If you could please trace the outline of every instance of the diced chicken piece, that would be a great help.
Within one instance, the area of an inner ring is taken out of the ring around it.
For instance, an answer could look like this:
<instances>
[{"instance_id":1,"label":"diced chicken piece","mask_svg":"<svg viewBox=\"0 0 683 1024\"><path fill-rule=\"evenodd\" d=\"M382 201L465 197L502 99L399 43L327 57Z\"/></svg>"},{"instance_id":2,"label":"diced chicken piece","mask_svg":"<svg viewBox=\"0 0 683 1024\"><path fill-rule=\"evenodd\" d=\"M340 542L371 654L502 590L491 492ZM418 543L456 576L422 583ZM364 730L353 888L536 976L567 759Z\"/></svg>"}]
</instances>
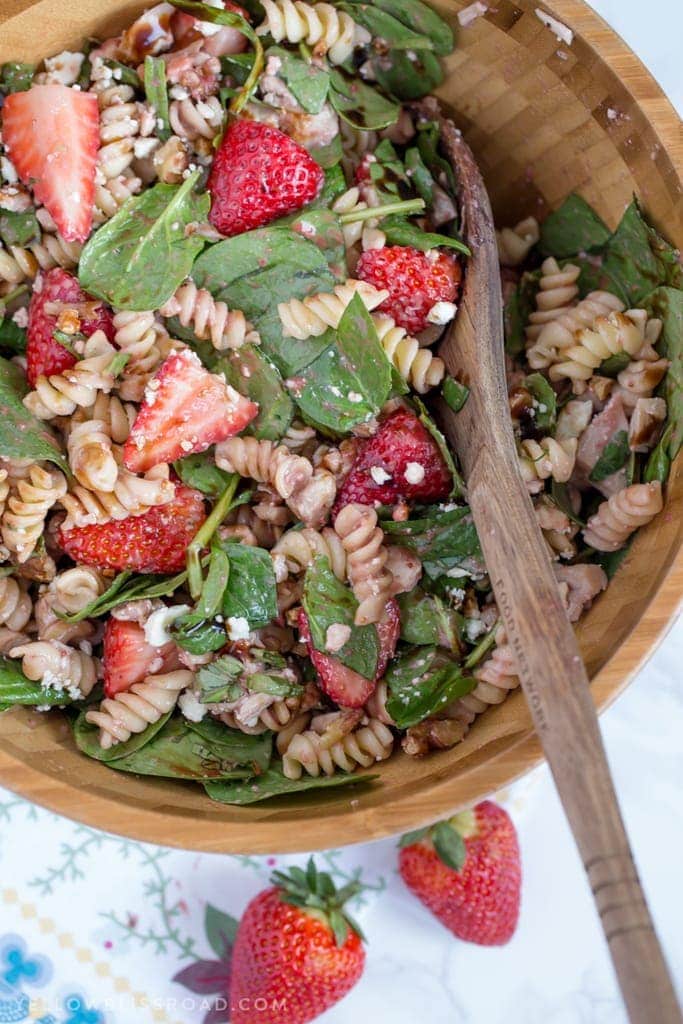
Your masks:
<instances>
[{"instance_id":1,"label":"diced chicken piece","mask_svg":"<svg viewBox=\"0 0 683 1024\"><path fill-rule=\"evenodd\" d=\"M602 412L593 417L589 425L581 435L577 452L576 467L572 481L578 486L584 488L595 486L606 498L626 487L626 475L624 467L601 481L593 483L589 479L590 474L606 447L616 434L628 431L628 422L620 394L614 394Z\"/></svg>"}]
</instances>

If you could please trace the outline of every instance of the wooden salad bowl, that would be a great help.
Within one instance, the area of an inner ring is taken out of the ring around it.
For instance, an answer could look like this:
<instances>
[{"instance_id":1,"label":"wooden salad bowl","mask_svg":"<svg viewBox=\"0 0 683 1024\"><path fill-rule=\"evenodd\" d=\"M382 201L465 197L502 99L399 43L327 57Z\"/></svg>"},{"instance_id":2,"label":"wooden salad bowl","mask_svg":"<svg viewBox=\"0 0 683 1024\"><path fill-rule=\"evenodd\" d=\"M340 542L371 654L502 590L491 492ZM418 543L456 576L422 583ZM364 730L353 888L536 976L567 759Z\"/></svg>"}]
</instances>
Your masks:
<instances>
[{"instance_id":1,"label":"wooden salad bowl","mask_svg":"<svg viewBox=\"0 0 683 1024\"><path fill-rule=\"evenodd\" d=\"M496 0L494 8L458 34L457 50L447 59L448 75L438 93L479 160L499 225L514 224L529 213L541 217L573 191L580 192L614 228L634 192L640 197L649 218L670 241L683 248L683 139L680 120L653 78L613 31L581 0L549 0L542 7L575 33L571 46L557 40L535 15L538 0ZM281 852L329 847L378 838L432 821L502 788L537 764L542 756L521 691L477 720L465 741L452 750L415 760L399 752L377 769L381 779L372 786L319 792L239 808L212 803L195 785L122 775L78 753L66 724L57 713L44 716L18 709L0 716L0 782L29 799L92 826L156 843L217 852ZM683 452L673 466L663 513L638 535L611 585L581 621L578 632L598 709L609 706L652 652L677 614L683 586ZM58 0L0 0L0 60L35 60L67 47L76 48L85 37L120 31L144 6L137 0L84 0L69 6ZM429 0L443 16L457 24L457 14L470 0Z\"/></svg>"}]
</instances>

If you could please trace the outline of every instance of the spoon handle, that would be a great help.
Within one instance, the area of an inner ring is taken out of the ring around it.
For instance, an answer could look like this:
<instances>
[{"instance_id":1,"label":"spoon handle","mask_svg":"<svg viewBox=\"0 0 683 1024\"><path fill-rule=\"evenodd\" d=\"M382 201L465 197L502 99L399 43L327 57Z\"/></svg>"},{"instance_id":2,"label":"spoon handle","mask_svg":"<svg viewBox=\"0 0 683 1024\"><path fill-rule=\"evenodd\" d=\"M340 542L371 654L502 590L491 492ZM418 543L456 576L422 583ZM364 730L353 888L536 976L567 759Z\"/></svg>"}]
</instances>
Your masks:
<instances>
[{"instance_id":1,"label":"spoon handle","mask_svg":"<svg viewBox=\"0 0 683 1024\"><path fill-rule=\"evenodd\" d=\"M682 1017L637 873L613 784L586 673L574 632L565 612L555 577L525 484L521 477L510 422L504 372L501 286L491 208L476 162L452 123L439 116L444 143L457 173L466 239L472 250L456 322L439 349L449 371L472 385L467 402L457 415L442 400L438 405L440 424L461 458L468 488L468 498L502 619L517 660L519 678L585 868L632 1024L680 1024Z\"/></svg>"}]
</instances>

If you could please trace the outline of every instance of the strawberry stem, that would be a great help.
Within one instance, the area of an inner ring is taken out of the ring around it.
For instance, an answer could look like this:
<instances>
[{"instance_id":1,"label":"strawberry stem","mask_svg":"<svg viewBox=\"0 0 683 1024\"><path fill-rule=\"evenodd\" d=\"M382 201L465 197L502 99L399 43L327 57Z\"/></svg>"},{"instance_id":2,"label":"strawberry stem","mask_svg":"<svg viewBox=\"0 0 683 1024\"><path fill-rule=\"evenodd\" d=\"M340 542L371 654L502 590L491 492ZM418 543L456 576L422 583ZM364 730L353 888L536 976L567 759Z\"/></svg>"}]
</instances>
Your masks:
<instances>
[{"instance_id":1,"label":"strawberry stem","mask_svg":"<svg viewBox=\"0 0 683 1024\"><path fill-rule=\"evenodd\" d=\"M380 218L394 214L412 215L424 211L425 207L424 200L417 198L412 200L399 201L375 207L371 207L340 214L339 219L343 225L361 222L372 219Z\"/></svg>"},{"instance_id":2,"label":"strawberry stem","mask_svg":"<svg viewBox=\"0 0 683 1024\"><path fill-rule=\"evenodd\" d=\"M203 585L203 577L201 561L201 551L208 546L215 531L221 524L230 510L241 478L238 474L231 474L231 478L210 514L194 537L187 550L187 562L188 582L191 595L195 601L199 599Z\"/></svg>"}]
</instances>

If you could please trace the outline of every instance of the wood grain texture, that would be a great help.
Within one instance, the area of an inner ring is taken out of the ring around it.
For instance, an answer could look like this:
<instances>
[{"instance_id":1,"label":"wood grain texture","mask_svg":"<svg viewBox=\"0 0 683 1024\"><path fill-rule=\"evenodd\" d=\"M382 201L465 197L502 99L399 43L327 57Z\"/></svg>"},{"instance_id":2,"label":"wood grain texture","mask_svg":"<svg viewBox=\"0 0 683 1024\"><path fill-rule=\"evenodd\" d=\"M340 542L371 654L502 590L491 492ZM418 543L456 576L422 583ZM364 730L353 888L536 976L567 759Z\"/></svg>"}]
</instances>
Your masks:
<instances>
[{"instance_id":1,"label":"wood grain texture","mask_svg":"<svg viewBox=\"0 0 683 1024\"><path fill-rule=\"evenodd\" d=\"M501 225L551 207L576 187L613 227L634 191L643 198L649 215L679 247L683 244L683 142L680 121L654 80L615 34L580 0L553 0L543 6L577 32L571 48L559 44L534 15L535 0L496 0L495 9L459 33L458 50L447 60L449 75L439 92L475 151ZM168 845L213 851L282 852L364 841L421 825L480 799L525 773L543 757L521 692L480 718L464 742L453 750L416 761L400 754L378 767L382 782L372 787L343 790L334 795L235 808L212 804L196 786L122 776L76 753L60 715L39 716L17 710L0 717L0 782L38 803L102 829ZM580 624L578 635L589 674L593 699L600 710L614 700L663 636L679 606L683 589L683 460L679 456L669 485L665 512L638 537L612 585ZM68 7L59 0L0 0L0 59L35 59L79 43L83 37L122 27L144 5L136 0L84 0ZM455 23L457 14L470 0L434 0L442 13ZM612 122L606 109L620 110L625 118Z\"/></svg>"},{"instance_id":2,"label":"wood grain texture","mask_svg":"<svg viewBox=\"0 0 683 1024\"><path fill-rule=\"evenodd\" d=\"M585 867L632 1024L680 1024L681 1018L673 988L640 883L622 819L590 693L590 685L571 624L567 618L551 562L520 470L510 419L505 376L501 282L492 210L477 164L460 131L442 115L435 100L416 105L422 114L439 122L444 146L456 171L463 236L473 254L468 263L458 315L438 349L450 374L472 387L466 406L456 415L443 400L439 402L439 424L460 457L468 487L469 500L509 644L514 650L521 684Z\"/></svg>"}]
</instances>

